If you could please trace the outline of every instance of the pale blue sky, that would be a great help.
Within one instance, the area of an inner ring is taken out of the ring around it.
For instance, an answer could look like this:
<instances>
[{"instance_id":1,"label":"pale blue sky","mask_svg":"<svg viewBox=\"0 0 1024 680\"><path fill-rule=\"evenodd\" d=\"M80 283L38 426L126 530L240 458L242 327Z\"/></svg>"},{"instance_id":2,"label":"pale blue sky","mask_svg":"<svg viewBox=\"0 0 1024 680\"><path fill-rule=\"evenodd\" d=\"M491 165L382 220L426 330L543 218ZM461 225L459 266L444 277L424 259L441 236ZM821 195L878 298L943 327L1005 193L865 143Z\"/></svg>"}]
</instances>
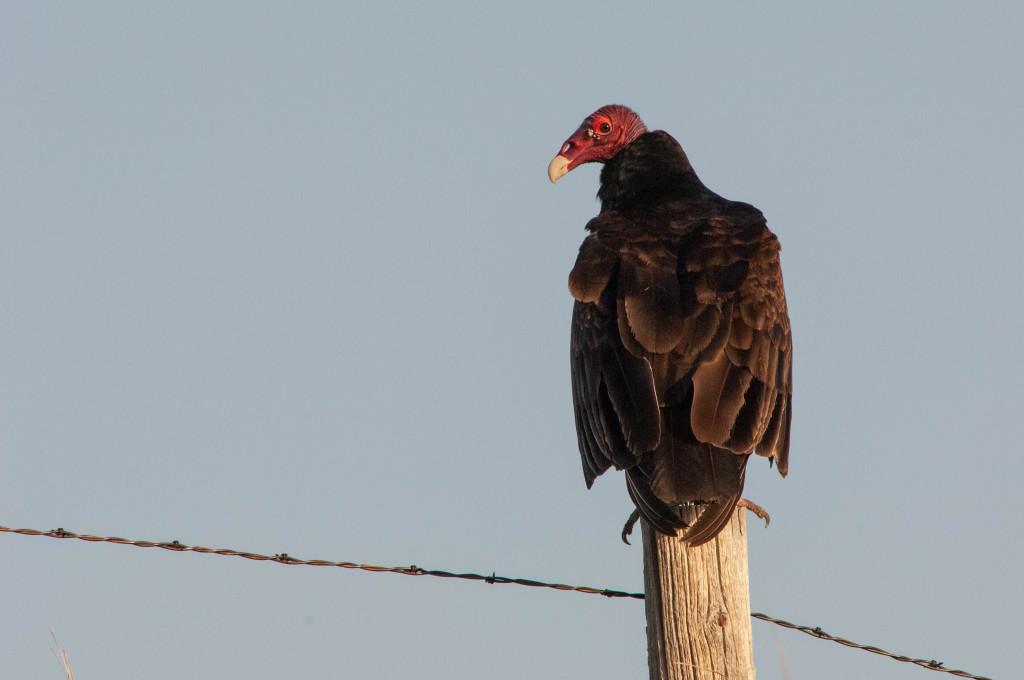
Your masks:
<instances>
[{"instance_id":1,"label":"pale blue sky","mask_svg":"<svg viewBox=\"0 0 1024 680\"><path fill-rule=\"evenodd\" d=\"M770 529L749 525L752 608L885 648L1001 679L1019 674L1021 520L1024 246L1018 202L1024 180L1024 11L1018 3L756 3L514 3L409 3L371 8L339 3L5 3L0 14L0 524L380 564L481 572L628 590L642 590L641 551L617 540L631 507L621 475L606 474L589 493L583 485L570 402L568 276L587 220L596 213L597 167L581 167L552 188L545 166L583 117L605 103L624 103L679 139L704 182L722 195L758 205L781 240L795 342L795 414L789 479L754 461L745 494L772 512ZM644 608L640 602L516 587L303 567L1 534L6 588L0 615L0 678L60 678L47 628L54 625L80 680L246 677L645 678ZM928 678L927 671L783 630L778 636L794 679ZM758 680L782 678L769 624L753 622Z\"/></svg>"}]
</instances>

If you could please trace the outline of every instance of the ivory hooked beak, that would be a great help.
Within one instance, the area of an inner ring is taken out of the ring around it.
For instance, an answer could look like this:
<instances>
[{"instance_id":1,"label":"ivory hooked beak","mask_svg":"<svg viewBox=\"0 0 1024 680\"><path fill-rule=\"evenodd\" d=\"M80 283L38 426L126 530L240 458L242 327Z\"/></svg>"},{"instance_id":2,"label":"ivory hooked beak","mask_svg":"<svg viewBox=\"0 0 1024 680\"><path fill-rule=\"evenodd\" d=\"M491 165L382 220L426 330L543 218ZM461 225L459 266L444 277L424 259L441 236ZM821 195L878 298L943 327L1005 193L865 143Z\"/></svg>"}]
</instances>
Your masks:
<instances>
[{"instance_id":1,"label":"ivory hooked beak","mask_svg":"<svg viewBox=\"0 0 1024 680\"><path fill-rule=\"evenodd\" d=\"M557 180L569 172L568 167L571 161L563 155L560 154L555 156L548 166L548 177L553 184L557 184Z\"/></svg>"}]
</instances>

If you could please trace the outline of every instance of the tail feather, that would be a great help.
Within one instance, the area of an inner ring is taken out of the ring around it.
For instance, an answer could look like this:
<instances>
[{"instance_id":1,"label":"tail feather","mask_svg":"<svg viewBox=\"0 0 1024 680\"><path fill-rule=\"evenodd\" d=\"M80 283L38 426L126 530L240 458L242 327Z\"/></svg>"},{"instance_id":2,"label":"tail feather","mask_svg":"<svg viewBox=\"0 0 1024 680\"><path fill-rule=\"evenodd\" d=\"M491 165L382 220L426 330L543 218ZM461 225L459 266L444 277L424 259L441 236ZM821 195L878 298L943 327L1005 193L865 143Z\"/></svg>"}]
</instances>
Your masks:
<instances>
[{"instance_id":1,"label":"tail feather","mask_svg":"<svg viewBox=\"0 0 1024 680\"><path fill-rule=\"evenodd\" d=\"M674 537L678 535L678 530L687 528L688 524L680 520L677 513L668 505L653 494L649 477L637 466L626 470L627 489L634 504L648 523L660 533Z\"/></svg>"},{"instance_id":2,"label":"tail feather","mask_svg":"<svg viewBox=\"0 0 1024 680\"><path fill-rule=\"evenodd\" d=\"M627 471L627 487L634 503L648 522L661 533L672 536L678 536L678 529L686 529L681 539L693 548L713 540L727 525L742 494L748 454L737 454L725 449L677 437L661 443L655 450L643 456L640 463ZM690 526L679 516L678 507L692 504L703 508L695 522Z\"/></svg>"},{"instance_id":3,"label":"tail feather","mask_svg":"<svg viewBox=\"0 0 1024 680\"><path fill-rule=\"evenodd\" d=\"M729 498L724 502L714 501L708 504L702 512L698 519L681 538L691 547L696 547L704 544L712 540L723 530L730 520L740 497Z\"/></svg>"}]
</instances>

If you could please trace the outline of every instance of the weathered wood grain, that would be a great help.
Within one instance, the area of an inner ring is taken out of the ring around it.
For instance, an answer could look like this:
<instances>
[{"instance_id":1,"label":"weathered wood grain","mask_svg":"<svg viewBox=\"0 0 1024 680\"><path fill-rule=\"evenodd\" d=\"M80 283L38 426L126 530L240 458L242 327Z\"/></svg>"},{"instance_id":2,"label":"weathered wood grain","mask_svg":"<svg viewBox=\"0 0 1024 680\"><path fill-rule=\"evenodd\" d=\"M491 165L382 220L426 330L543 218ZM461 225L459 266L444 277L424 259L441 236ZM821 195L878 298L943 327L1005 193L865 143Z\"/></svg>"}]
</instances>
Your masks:
<instances>
[{"instance_id":1,"label":"weathered wood grain","mask_svg":"<svg viewBox=\"0 0 1024 680\"><path fill-rule=\"evenodd\" d=\"M650 680L754 680L747 557L745 509L738 508L727 526L712 542L690 549L681 540L655 532L643 521L644 567ZM696 516L684 517L691 524Z\"/></svg>"}]
</instances>

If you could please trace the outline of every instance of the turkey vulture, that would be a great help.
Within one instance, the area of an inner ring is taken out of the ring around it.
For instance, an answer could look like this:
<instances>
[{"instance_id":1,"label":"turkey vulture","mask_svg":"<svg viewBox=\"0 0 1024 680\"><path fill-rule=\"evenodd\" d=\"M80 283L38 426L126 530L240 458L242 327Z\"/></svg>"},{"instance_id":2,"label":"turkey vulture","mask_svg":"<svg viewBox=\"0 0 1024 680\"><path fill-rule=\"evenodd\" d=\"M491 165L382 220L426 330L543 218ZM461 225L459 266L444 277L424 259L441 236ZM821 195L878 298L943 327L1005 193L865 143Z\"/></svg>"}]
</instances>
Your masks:
<instances>
[{"instance_id":1,"label":"turkey vulture","mask_svg":"<svg viewBox=\"0 0 1024 680\"><path fill-rule=\"evenodd\" d=\"M572 390L579 447L587 487L611 466L625 471L628 492L637 509L623 533L624 540L639 513L662 534L677 536L693 547L710 541L726 526L737 503L760 510L741 498L747 461L752 452L775 461L781 475L787 475L791 411L791 333L780 265L780 245L758 208L719 197L700 181L679 143L664 131L649 132L637 114L624 106L610 105L587 117L548 166L552 183L582 163L603 162L598 193L601 213L586 224L588 232L568 281L574 300L571 335ZM690 527L676 511L686 504L704 508Z\"/></svg>"}]
</instances>

